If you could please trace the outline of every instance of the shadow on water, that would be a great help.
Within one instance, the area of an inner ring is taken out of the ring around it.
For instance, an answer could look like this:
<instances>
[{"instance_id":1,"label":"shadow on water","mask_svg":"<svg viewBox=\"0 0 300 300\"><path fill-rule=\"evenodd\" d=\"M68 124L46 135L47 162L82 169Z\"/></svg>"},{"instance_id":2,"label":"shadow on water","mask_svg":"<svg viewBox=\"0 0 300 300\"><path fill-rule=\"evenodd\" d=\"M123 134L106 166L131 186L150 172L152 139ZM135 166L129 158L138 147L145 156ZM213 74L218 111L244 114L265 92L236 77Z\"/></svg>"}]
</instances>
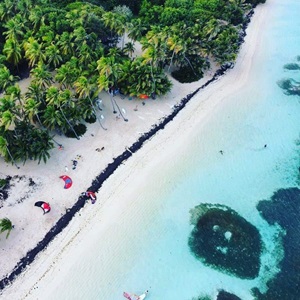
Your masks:
<instances>
[{"instance_id":1,"label":"shadow on water","mask_svg":"<svg viewBox=\"0 0 300 300\"><path fill-rule=\"evenodd\" d=\"M300 82L292 78L287 78L289 79L283 79L277 82L278 86L283 89L285 94L288 95L296 95L300 96ZM296 71L300 70L300 63L299 65L300 60L300 56L298 56L297 59L297 63L291 63L285 64L283 68L288 71Z\"/></svg>"}]
</instances>

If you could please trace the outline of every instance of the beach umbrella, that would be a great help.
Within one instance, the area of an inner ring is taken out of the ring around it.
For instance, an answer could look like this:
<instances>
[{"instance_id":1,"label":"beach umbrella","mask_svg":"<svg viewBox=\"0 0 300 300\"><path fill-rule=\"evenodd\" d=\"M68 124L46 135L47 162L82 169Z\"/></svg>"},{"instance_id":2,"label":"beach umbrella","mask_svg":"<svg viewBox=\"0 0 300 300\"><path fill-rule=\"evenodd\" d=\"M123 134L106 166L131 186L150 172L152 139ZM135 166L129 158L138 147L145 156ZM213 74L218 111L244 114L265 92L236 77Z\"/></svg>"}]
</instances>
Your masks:
<instances>
[{"instance_id":1,"label":"beach umbrella","mask_svg":"<svg viewBox=\"0 0 300 300\"><path fill-rule=\"evenodd\" d=\"M51 208L49 204L50 203L48 203L41 201L39 201L35 203L35 206L39 207L43 209L44 213L45 214L49 212L50 212Z\"/></svg>"},{"instance_id":2,"label":"beach umbrella","mask_svg":"<svg viewBox=\"0 0 300 300\"><path fill-rule=\"evenodd\" d=\"M63 179L65 183L64 188L65 189L69 189L72 185L72 180L69 176L65 175L60 176L59 178Z\"/></svg>"}]
</instances>

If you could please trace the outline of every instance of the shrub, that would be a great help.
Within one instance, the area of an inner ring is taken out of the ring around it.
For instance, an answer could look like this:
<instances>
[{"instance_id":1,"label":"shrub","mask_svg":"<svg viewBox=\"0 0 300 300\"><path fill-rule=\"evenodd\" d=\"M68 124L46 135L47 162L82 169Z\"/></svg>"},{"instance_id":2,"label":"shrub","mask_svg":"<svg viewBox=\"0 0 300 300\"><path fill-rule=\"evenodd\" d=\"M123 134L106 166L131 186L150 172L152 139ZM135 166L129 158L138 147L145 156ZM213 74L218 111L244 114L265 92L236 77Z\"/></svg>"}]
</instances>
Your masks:
<instances>
[{"instance_id":1,"label":"shrub","mask_svg":"<svg viewBox=\"0 0 300 300\"><path fill-rule=\"evenodd\" d=\"M96 122L96 120L97 120L95 115L92 115L88 117L84 120L88 123L91 124Z\"/></svg>"},{"instance_id":2,"label":"shrub","mask_svg":"<svg viewBox=\"0 0 300 300\"><path fill-rule=\"evenodd\" d=\"M200 80L203 76L203 75L202 71L199 75L195 75L195 74L191 68L187 66L186 66L172 72L172 74L171 74L173 78L182 83L188 83Z\"/></svg>"},{"instance_id":3,"label":"shrub","mask_svg":"<svg viewBox=\"0 0 300 300\"><path fill-rule=\"evenodd\" d=\"M77 135L80 136L84 135L87 129L87 127L83 124L78 124L74 126L73 127ZM71 129L67 131L66 130L65 136L66 134L66 137L72 138L76 138L76 137L73 131Z\"/></svg>"}]
</instances>

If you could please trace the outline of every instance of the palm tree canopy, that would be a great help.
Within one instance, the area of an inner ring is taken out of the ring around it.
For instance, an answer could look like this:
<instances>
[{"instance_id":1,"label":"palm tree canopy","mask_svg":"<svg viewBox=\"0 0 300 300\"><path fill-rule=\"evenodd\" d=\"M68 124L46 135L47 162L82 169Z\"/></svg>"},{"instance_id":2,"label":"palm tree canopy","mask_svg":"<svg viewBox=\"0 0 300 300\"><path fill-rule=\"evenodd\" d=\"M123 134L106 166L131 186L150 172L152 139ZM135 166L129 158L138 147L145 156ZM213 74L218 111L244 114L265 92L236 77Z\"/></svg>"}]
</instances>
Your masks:
<instances>
[{"instance_id":1,"label":"palm tree canopy","mask_svg":"<svg viewBox=\"0 0 300 300\"><path fill-rule=\"evenodd\" d=\"M0 233L3 233L4 231L8 231L6 237L7 239L10 233L13 228L13 225L11 221L7 218L2 218L4 219L0 219Z\"/></svg>"}]
</instances>

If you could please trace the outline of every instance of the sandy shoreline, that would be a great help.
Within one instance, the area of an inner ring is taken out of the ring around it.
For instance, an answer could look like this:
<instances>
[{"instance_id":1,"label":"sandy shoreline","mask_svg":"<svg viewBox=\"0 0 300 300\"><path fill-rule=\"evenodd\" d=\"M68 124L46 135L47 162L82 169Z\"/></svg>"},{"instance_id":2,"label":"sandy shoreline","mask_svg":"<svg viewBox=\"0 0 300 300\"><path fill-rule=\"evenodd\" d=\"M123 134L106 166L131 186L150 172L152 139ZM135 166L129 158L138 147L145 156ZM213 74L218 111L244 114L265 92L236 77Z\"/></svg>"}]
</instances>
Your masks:
<instances>
[{"instance_id":1,"label":"sandy shoreline","mask_svg":"<svg viewBox=\"0 0 300 300\"><path fill-rule=\"evenodd\" d=\"M211 84L199 93L164 130L157 133L150 143L146 143L143 147L122 166L115 171L113 178L109 178L102 187L98 196L100 204L93 206L87 204L81 213L84 218L78 216L70 222L67 229L60 234L26 271L22 273L13 285L4 291L3 296L8 295L16 299L22 299L29 291L33 291L35 285L44 276L52 272L51 267L59 261L62 254L66 257L69 250L79 244L84 237L85 228L97 222L103 232L110 227L112 217L122 215L128 202L128 197L123 198L121 203L118 197L124 190L134 172L143 171L139 176L138 182L142 183L144 177L151 173L156 166L165 159L170 159L172 155L168 149L162 156L161 149L173 144L179 147L183 147L184 141L192 136L192 125L198 124L199 127L209 117L216 105L220 106L225 105L225 97L244 86L248 76L255 50L259 42L258 34L264 20L264 10L270 9L265 6L257 7L246 37L246 44L242 47L238 60L234 69L229 71L225 77ZM170 114L172 105L176 104L182 96L187 94L202 84L198 83L188 85L175 85L172 91L164 103L152 102L143 107L140 103L138 112L132 111L138 103L126 101L129 122L131 129L136 131L128 133L128 127L119 120L108 120L106 126L111 127L116 124L115 132L104 132L97 128L97 124L93 124L84 138L79 141L68 141L68 148L53 157L47 169L43 170L44 166L25 165L19 173L39 179L41 172L45 173L41 180L44 184L38 189L45 199L58 208L54 209L53 215L42 216L39 211L32 207L33 200L24 203L24 210L28 214L24 219L30 220L30 215L34 214L38 223L43 227L38 236L39 240L43 237L43 232L54 225L57 217L63 212L66 207L73 205L73 201L82 191L87 189L99 169L103 169L108 162L119 153L123 153L124 157L130 157L131 153L123 149L134 143L141 132L147 131L160 112L162 116ZM56 178L63 173L65 165L78 154L82 155L83 159L79 163L78 169L70 174L74 180L74 189L68 191L62 190L62 182ZM2 255L7 257L7 251L13 248L14 244L22 242L22 237L16 233L16 229L5 243ZM106 134L107 138L121 140L118 144L113 146L104 138L100 142L95 139ZM14 265L9 264L1 268L2 275L9 272ZM3 173L12 175L17 171L12 167L8 165ZM70 198L68 202L61 203L57 200L53 199L56 195L61 198ZM16 262L21 257L20 253L10 258L10 262ZM95 148L105 145L105 150L101 153L95 152ZM35 228L34 224L26 224L32 226L31 229L34 233ZM88 149L84 149L84 143L89 143ZM179 132L183 133L179 141L178 136ZM17 224L17 228L25 224ZM207 78L200 80L205 83ZM148 121L140 124L143 119ZM49 180L48 186L44 180ZM29 242L27 237L23 242ZM22 211L19 216L23 218ZM79 200L79 206L83 200ZM36 238L32 244L36 244ZM99 154L104 157L99 158Z\"/></svg>"}]
</instances>

